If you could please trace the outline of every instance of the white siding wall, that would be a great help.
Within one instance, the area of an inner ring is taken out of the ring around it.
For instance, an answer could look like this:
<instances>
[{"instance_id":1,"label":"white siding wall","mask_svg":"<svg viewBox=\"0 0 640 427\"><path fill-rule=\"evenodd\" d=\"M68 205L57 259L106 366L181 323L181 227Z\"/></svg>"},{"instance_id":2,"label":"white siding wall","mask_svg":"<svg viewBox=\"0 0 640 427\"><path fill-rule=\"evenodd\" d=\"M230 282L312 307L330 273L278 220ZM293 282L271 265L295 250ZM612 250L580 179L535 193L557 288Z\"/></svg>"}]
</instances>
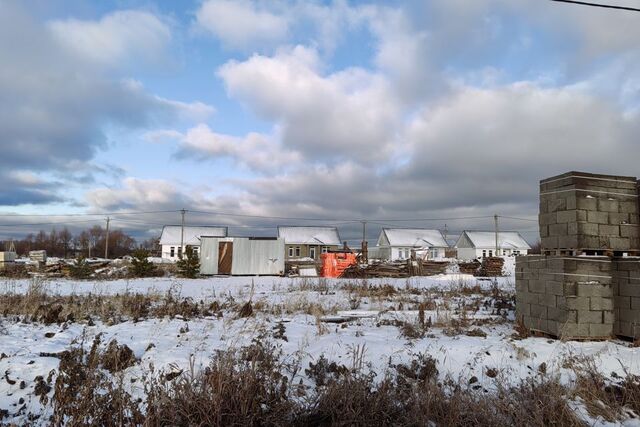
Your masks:
<instances>
[{"instance_id":1,"label":"white siding wall","mask_svg":"<svg viewBox=\"0 0 640 427\"><path fill-rule=\"evenodd\" d=\"M180 248L180 244L178 243L179 244L169 245L162 245L162 250L161 257L164 259L177 260L179 259L178 254L178 249ZM199 245L191 245L198 254L199 254L200 249ZM174 249L174 255L175 256L171 257L171 247L175 248ZM186 244L183 248L183 254L185 249L187 245Z\"/></svg>"}]
</instances>

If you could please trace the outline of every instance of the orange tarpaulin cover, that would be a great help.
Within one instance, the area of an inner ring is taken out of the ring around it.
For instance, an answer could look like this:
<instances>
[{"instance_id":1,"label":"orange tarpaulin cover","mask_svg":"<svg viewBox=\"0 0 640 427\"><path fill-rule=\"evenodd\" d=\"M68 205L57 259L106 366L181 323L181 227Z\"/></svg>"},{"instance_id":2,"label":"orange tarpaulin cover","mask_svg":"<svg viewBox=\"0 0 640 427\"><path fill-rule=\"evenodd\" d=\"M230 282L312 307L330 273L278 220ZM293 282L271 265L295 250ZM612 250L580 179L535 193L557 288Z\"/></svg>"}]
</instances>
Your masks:
<instances>
[{"instance_id":1,"label":"orange tarpaulin cover","mask_svg":"<svg viewBox=\"0 0 640 427\"><path fill-rule=\"evenodd\" d=\"M321 255L322 267L321 272L321 276L324 277L336 278L341 276L344 270L351 265L356 264L356 255L352 253L325 253Z\"/></svg>"}]
</instances>

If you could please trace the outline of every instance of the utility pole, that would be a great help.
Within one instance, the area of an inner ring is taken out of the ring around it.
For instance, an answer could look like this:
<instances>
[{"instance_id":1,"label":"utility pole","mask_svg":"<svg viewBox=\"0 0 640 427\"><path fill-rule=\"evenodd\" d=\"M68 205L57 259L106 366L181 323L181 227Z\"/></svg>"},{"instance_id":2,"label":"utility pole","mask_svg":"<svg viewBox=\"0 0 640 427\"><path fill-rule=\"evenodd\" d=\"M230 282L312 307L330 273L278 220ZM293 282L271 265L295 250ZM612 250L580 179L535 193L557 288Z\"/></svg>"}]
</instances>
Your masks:
<instances>
[{"instance_id":1,"label":"utility pole","mask_svg":"<svg viewBox=\"0 0 640 427\"><path fill-rule=\"evenodd\" d=\"M366 238L366 221L362 220L363 229L362 242L361 253L362 263L368 263L368 246Z\"/></svg>"},{"instance_id":2,"label":"utility pole","mask_svg":"<svg viewBox=\"0 0 640 427\"><path fill-rule=\"evenodd\" d=\"M109 231L110 219L108 216L106 219L106 230L105 249L105 256L104 254L105 259L108 259L108 255L109 239Z\"/></svg>"},{"instance_id":3,"label":"utility pole","mask_svg":"<svg viewBox=\"0 0 640 427\"><path fill-rule=\"evenodd\" d=\"M181 212L181 242L179 254L179 258L182 259L184 252L184 233L185 217L186 211L187 210L183 209L179 212Z\"/></svg>"},{"instance_id":4,"label":"utility pole","mask_svg":"<svg viewBox=\"0 0 640 427\"><path fill-rule=\"evenodd\" d=\"M495 251L494 255L497 256L499 255L499 240L498 236L499 232L498 223L498 215L496 214L494 215L495 229Z\"/></svg>"}]
</instances>

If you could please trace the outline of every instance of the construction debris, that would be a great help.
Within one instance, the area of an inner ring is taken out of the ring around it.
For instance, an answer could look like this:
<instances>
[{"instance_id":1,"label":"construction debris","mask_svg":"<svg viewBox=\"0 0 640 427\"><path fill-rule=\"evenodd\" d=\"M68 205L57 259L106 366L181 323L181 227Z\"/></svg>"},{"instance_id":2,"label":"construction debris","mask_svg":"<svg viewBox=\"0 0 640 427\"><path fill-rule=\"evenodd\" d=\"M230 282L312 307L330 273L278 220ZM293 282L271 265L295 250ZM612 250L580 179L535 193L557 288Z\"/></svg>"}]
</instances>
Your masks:
<instances>
[{"instance_id":1,"label":"construction debris","mask_svg":"<svg viewBox=\"0 0 640 427\"><path fill-rule=\"evenodd\" d=\"M485 257L482 261L480 268L476 276L481 277L491 277L502 276L503 274L504 259L500 257Z\"/></svg>"}]
</instances>

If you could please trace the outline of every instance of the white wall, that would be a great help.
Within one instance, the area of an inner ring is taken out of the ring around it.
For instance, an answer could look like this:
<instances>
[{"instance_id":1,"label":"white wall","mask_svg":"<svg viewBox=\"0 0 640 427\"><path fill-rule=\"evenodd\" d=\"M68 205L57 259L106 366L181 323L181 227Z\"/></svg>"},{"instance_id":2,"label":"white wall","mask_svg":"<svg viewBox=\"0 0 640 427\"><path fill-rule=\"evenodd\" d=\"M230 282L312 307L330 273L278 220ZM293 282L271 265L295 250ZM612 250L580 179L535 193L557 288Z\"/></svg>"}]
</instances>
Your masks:
<instances>
[{"instance_id":1,"label":"white wall","mask_svg":"<svg viewBox=\"0 0 640 427\"><path fill-rule=\"evenodd\" d=\"M493 256L494 248L486 249L462 248L457 248L458 253L457 258L463 260L470 260L480 258L483 256L483 251L485 251L487 257L490 250ZM510 256L514 255L512 250L505 250L507 251L506 255L501 249L500 256ZM524 249L519 249L519 255L527 255L528 250Z\"/></svg>"},{"instance_id":2,"label":"white wall","mask_svg":"<svg viewBox=\"0 0 640 427\"><path fill-rule=\"evenodd\" d=\"M174 245L162 245L162 249L161 256L164 259L177 260L179 259L178 254L178 250L180 246L180 244L176 244ZM195 251L199 254L200 250L199 245L189 245L193 247ZM174 247L174 255L172 258L171 255L171 247ZM183 254L185 249L187 245L186 245L184 246L183 247Z\"/></svg>"}]
</instances>

